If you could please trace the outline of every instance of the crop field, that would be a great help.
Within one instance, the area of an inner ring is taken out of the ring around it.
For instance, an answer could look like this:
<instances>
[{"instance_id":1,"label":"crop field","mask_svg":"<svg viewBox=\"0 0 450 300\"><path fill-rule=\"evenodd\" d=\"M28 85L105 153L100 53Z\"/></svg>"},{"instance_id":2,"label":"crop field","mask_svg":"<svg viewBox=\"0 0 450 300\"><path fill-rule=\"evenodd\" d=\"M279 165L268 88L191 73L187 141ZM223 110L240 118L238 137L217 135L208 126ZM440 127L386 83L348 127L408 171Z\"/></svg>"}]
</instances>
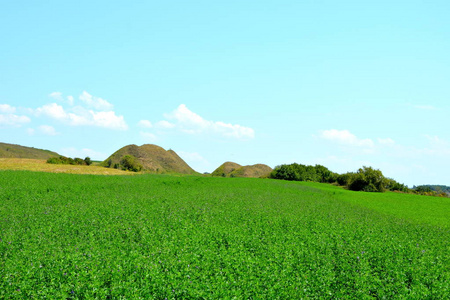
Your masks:
<instances>
[{"instance_id":1,"label":"crop field","mask_svg":"<svg viewBox=\"0 0 450 300\"><path fill-rule=\"evenodd\" d=\"M0 298L13 299L45 298L52 299L359 299L448 299L450 295L450 199L389 193L375 194L352 192L330 185L260 179L162 175L108 176L45 173L22 171L0 171Z\"/></svg>"}]
</instances>

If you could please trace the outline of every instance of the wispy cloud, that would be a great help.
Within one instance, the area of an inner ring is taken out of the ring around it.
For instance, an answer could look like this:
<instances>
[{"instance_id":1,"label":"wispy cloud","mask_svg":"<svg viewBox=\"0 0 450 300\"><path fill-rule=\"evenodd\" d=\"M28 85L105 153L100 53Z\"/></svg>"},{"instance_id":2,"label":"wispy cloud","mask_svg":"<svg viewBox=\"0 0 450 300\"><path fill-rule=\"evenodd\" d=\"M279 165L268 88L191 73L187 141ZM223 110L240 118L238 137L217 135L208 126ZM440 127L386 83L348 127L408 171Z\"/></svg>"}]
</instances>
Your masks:
<instances>
[{"instance_id":1,"label":"wispy cloud","mask_svg":"<svg viewBox=\"0 0 450 300\"><path fill-rule=\"evenodd\" d=\"M72 126L92 126L118 130L127 130L128 126L125 121L123 116L119 116L112 110L113 105L101 98L95 97L84 91L79 98L87 107L79 106L81 105L65 108L61 104L53 103L46 104L34 110L37 117L48 117ZM63 101L64 99L60 92L54 92L49 95L54 99ZM73 104L73 97L68 95L66 103Z\"/></svg>"},{"instance_id":2,"label":"wispy cloud","mask_svg":"<svg viewBox=\"0 0 450 300\"><path fill-rule=\"evenodd\" d=\"M138 126L142 128L151 128L153 127L152 123L148 120L141 120L138 122Z\"/></svg>"},{"instance_id":3,"label":"wispy cloud","mask_svg":"<svg viewBox=\"0 0 450 300\"><path fill-rule=\"evenodd\" d=\"M52 136L58 135L54 127L47 125L41 125L40 127L39 125L39 130L42 134Z\"/></svg>"},{"instance_id":4,"label":"wispy cloud","mask_svg":"<svg viewBox=\"0 0 450 300\"><path fill-rule=\"evenodd\" d=\"M323 139L338 143L338 144L346 146L360 147L369 148L374 148L374 142L370 139L361 139L357 137L353 134L347 130L341 130L331 129L329 130L325 130L321 131L320 136Z\"/></svg>"},{"instance_id":5,"label":"wispy cloud","mask_svg":"<svg viewBox=\"0 0 450 300\"><path fill-rule=\"evenodd\" d=\"M156 142L158 138L157 137L155 134L148 132L141 131L140 134L140 135L144 140L147 143L152 143Z\"/></svg>"},{"instance_id":6,"label":"wispy cloud","mask_svg":"<svg viewBox=\"0 0 450 300\"><path fill-rule=\"evenodd\" d=\"M107 158L108 154L96 151L92 149L86 148L78 149L73 147L69 147L67 148L63 148L57 152L61 154L70 157L77 157L82 158L89 157L94 160L103 160Z\"/></svg>"},{"instance_id":7,"label":"wispy cloud","mask_svg":"<svg viewBox=\"0 0 450 300\"><path fill-rule=\"evenodd\" d=\"M422 110L436 110L437 108L435 106L429 105L413 105L414 108Z\"/></svg>"},{"instance_id":8,"label":"wispy cloud","mask_svg":"<svg viewBox=\"0 0 450 300\"><path fill-rule=\"evenodd\" d=\"M16 110L16 108L8 104L0 104L0 126L7 126L18 127L22 126L22 125L30 122L31 120L28 116L15 114Z\"/></svg>"},{"instance_id":9,"label":"wispy cloud","mask_svg":"<svg viewBox=\"0 0 450 300\"><path fill-rule=\"evenodd\" d=\"M204 119L204 118L188 109L185 104L181 104L172 112L164 115L165 118L171 121L171 122L164 120L157 123L160 126L167 128L176 128L183 132L190 134L212 134L219 135L224 137L242 139L254 138L255 134L254 130L252 128L243 126L238 124L232 124L219 121L212 121Z\"/></svg>"},{"instance_id":10,"label":"wispy cloud","mask_svg":"<svg viewBox=\"0 0 450 300\"><path fill-rule=\"evenodd\" d=\"M97 110L104 111L109 111L113 109L113 105L106 100L103 99L99 97L95 97L91 95L87 92L83 91L79 98L82 102L86 104L89 108L93 108Z\"/></svg>"},{"instance_id":11,"label":"wispy cloud","mask_svg":"<svg viewBox=\"0 0 450 300\"><path fill-rule=\"evenodd\" d=\"M69 105L73 105L74 104L74 100L73 96L67 96L65 100L61 92L53 92L49 94L49 97L60 102L65 102L69 104Z\"/></svg>"}]
</instances>

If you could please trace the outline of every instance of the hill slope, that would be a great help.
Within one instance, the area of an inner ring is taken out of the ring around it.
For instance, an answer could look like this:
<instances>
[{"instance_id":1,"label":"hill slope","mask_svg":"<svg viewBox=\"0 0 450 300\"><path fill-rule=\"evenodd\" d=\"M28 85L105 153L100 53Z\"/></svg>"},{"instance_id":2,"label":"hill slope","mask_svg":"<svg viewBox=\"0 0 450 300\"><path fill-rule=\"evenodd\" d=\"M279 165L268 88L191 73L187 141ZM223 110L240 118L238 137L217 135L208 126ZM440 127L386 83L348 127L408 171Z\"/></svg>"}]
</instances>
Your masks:
<instances>
[{"instance_id":1,"label":"hill slope","mask_svg":"<svg viewBox=\"0 0 450 300\"><path fill-rule=\"evenodd\" d=\"M40 159L46 159L60 155L58 153L47 150L40 149L29 147L12 144L4 143L0 143L0 158L17 158Z\"/></svg>"},{"instance_id":2,"label":"hill slope","mask_svg":"<svg viewBox=\"0 0 450 300\"><path fill-rule=\"evenodd\" d=\"M151 171L161 173L170 173L193 174L197 173L182 159L172 150L166 150L156 145L146 144L140 146L134 145L128 145L118 150L104 161L102 165L106 167L113 167L119 165L122 158L126 155L131 155L135 157L139 163L143 166L143 170Z\"/></svg>"},{"instance_id":3,"label":"hill slope","mask_svg":"<svg viewBox=\"0 0 450 300\"><path fill-rule=\"evenodd\" d=\"M242 166L236 163L232 162L226 162L224 163L211 173L212 176L217 176L228 177L230 174L232 172L242 167Z\"/></svg>"},{"instance_id":4,"label":"hill slope","mask_svg":"<svg viewBox=\"0 0 450 300\"><path fill-rule=\"evenodd\" d=\"M219 167L211 174L212 176L233 177L261 177L269 174L273 169L264 164L259 164L243 166L233 162L226 162Z\"/></svg>"}]
</instances>

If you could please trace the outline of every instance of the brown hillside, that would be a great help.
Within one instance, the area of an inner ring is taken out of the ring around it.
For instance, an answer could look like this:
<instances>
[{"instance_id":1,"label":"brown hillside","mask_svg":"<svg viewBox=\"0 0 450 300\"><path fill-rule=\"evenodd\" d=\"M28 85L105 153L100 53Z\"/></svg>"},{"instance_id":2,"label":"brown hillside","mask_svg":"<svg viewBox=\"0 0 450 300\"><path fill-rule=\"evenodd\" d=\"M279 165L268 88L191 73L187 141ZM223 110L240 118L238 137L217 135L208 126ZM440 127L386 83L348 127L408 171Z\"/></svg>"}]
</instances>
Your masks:
<instances>
[{"instance_id":1,"label":"brown hillside","mask_svg":"<svg viewBox=\"0 0 450 300\"><path fill-rule=\"evenodd\" d=\"M156 145L146 144L141 146L133 145L129 145L122 148L117 151L105 160L102 164L103 166L110 167L118 166L122 158L126 155L131 155L135 157L139 163L143 166L143 170L151 171L161 173L172 173L191 174L195 174L196 172L172 150L166 150Z\"/></svg>"},{"instance_id":2,"label":"brown hillside","mask_svg":"<svg viewBox=\"0 0 450 300\"><path fill-rule=\"evenodd\" d=\"M233 177L263 177L269 174L273 169L264 164L258 164L246 166L242 166L236 163L232 162L226 162L219 167L211 174L212 176Z\"/></svg>"},{"instance_id":3,"label":"brown hillside","mask_svg":"<svg viewBox=\"0 0 450 300\"><path fill-rule=\"evenodd\" d=\"M263 177L267 176L271 171L272 173L272 168L264 164L256 164L254 165L244 166L232 172L231 171L230 177L252 177L254 178Z\"/></svg>"},{"instance_id":4,"label":"brown hillside","mask_svg":"<svg viewBox=\"0 0 450 300\"><path fill-rule=\"evenodd\" d=\"M210 174L213 176L218 176L227 177L234 171L242 167L242 166L236 163L232 162L226 162L220 166Z\"/></svg>"},{"instance_id":5,"label":"brown hillside","mask_svg":"<svg viewBox=\"0 0 450 300\"><path fill-rule=\"evenodd\" d=\"M40 149L29 147L12 144L0 143L0 158L16 158L39 159L48 159L48 158L60 156L58 153L47 150Z\"/></svg>"}]
</instances>

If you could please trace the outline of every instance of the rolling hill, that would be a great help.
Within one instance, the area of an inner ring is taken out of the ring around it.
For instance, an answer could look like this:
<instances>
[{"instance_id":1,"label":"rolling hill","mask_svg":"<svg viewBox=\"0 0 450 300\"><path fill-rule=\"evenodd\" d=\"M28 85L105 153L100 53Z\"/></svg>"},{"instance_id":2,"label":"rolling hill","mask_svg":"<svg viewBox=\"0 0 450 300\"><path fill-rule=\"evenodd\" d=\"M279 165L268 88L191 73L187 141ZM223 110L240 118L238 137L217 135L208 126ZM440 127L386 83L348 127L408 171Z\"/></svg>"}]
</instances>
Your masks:
<instances>
[{"instance_id":1,"label":"rolling hill","mask_svg":"<svg viewBox=\"0 0 450 300\"><path fill-rule=\"evenodd\" d=\"M40 149L12 144L4 143L0 143L0 158L16 158L39 159L46 159L60 155L58 153L47 150Z\"/></svg>"},{"instance_id":2,"label":"rolling hill","mask_svg":"<svg viewBox=\"0 0 450 300\"><path fill-rule=\"evenodd\" d=\"M259 164L243 166L233 162L226 162L220 166L214 171L212 172L211 176L234 177L254 177L254 178L267 176L273 169L264 164Z\"/></svg>"},{"instance_id":3,"label":"rolling hill","mask_svg":"<svg viewBox=\"0 0 450 300\"><path fill-rule=\"evenodd\" d=\"M161 173L198 174L191 167L172 150L166 150L156 145L150 144L146 144L139 146L132 144L133 145L128 145L120 149L114 153L104 161L102 163L103 166L112 168L118 166L124 156L129 155L134 156L142 166L143 170Z\"/></svg>"}]
</instances>

